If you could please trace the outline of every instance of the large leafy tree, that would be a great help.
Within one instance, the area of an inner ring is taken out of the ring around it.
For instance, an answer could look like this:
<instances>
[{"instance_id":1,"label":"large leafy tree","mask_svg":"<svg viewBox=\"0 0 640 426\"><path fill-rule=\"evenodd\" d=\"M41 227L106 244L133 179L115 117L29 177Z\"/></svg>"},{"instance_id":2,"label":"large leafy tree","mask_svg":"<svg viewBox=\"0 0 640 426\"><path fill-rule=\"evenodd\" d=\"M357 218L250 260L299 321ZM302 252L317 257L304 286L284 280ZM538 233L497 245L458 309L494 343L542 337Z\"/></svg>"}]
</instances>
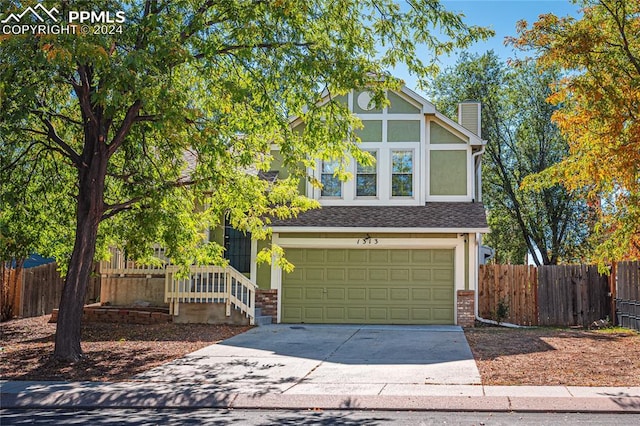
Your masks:
<instances>
[{"instance_id":1,"label":"large leafy tree","mask_svg":"<svg viewBox=\"0 0 640 426\"><path fill-rule=\"evenodd\" d=\"M527 176L538 173L559 162L568 151L567 143L551 120L555 108L545 102L550 93L549 85L558 77L554 71L539 73L531 64L512 67L502 62L492 51L482 55L463 54L455 66L442 73L434 82L431 92L439 108L454 117L459 99L472 99L482 102L482 137L488 141L483 159L483 201L489 210L488 217L491 232L486 238L486 243L496 249L496 262L524 263L528 252L536 264L555 264L573 259L579 255L578 248L585 237L586 230L584 223L585 204L560 185L549 186L538 192L520 186Z\"/></svg>"},{"instance_id":2,"label":"large leafy tree","mask_svg":"<svg viewBox=\"0 0 640 426\"><path fill-rule=\"evenodd\" d=\"M559 68L564 70L566 76L557 82L548 100L559 107L552 117L570 144L570 153L563 161L529 180L530 186L539 188L549 184L560 183L573 190L581 191L598 214L594 258L602 264L606 261L640 257L640 3L634 0L581 0L576 2L584 7L581 19L570 17L560 18L551 14L542 16L530 28L525 21L519 24L519 36L512 41L518 48L535 52L537 64L545 69Z\"/></svg>"},{"instance_id":3,"label":"large leafy tree","mask_svg":"<svg viewBox=\"0 0 640 426\"><path fill-rule=\"evenodd\" d=\"M437 0L409 1L401 6L390 0L254 0L232 1L191 0L141 1L61 2L57 10L124 11L127 18L121 34L4 35L0 43L0 82L3 144L2 173L23 164L27 175L39 175L42 182L58 182L69 196L74 213L67 274L59 312L54 357L64 360L76 360L81 356L80 323L88 278L95 255L109 244L127 245L128 251L143 259L152 241L165 244L174 263L221 262L221 248L214 243L202 244L203 232L229 213L235 227L252 233L255 238L267 237L268 216L287 217L314 205L296 193L298 175L273 183L259 179L257 171L269 169L271 146L278 145L286 164L311 166L313 158L343 158L348 152L362 159L353 130L359 124L338 101L319 106L323 94L340 95L355 87L369 87L377 104L383 103L384 90L399 84L384 70L404 61L410 70L423 78L430 67L419 59L418 52L446 52L489 34L488 30L466 26L458 15L446 12ZM300 115L306 124L303 133L290 131L288 116ZM34 2L26 1L3 6L2 11L19 13ZM45 212L57 208L38 197ZM441 28L442 40L434 36L433 26ZM73 184L64 181L71 172Z\"/></svg>"}]
</instances>

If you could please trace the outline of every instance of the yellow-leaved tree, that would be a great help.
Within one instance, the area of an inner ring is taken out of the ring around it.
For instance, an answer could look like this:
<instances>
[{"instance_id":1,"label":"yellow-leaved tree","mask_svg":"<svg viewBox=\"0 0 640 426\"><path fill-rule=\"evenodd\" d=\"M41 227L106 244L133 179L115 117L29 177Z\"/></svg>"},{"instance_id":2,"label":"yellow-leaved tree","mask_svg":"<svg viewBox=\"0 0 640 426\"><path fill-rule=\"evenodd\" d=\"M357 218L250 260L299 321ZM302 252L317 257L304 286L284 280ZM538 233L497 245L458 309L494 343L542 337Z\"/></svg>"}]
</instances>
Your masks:
<instances>
[{"instance_id":1,"label":"yellow-leaved tree","mask_svg":"<svg viewBox=\"0 0 640 426\"><path fill-rule=\"evenodd\" d=\"M530 28L526 22L519 22L518 37L510 40L518 49L535 51L537 64L543 68L559 67L565 71L565 77L554 85L549 101L560 106L552 117L570 144L570 154L560 163L539 174L529 177L525 183L531 187L544 187L558 182L584 195L596 214L593 229L593 259L602 265L609 261L640 258L640 3L636 0L578 0L583 9L581 19L569 17L560 18L551 14L543 15Z\"/></svg>"}]
</instances>

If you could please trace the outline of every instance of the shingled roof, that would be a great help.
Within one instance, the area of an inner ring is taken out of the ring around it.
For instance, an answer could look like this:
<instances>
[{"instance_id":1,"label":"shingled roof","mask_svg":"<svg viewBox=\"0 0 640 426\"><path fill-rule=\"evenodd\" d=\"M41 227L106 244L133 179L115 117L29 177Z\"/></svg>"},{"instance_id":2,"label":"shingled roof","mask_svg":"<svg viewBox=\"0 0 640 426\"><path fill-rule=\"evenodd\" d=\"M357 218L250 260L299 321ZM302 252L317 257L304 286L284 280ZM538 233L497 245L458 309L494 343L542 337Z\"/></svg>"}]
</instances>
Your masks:
<instances>
[{"instance_id":1,"label":"shingled roof","mask_svg":"<svg viewBox=\"0 0 640 426\"><path fill-rule=\"evenodd\" d=\"M488 229L483 203L455 202L435 202L420 206L324 206L319 209L311 210L301 214L296 218L285 220L273 220L272 227L297 227L320 228L338 227L349 228L417 228L450 229L454 232L459 229Z\"/></svg>"}]
</instances>

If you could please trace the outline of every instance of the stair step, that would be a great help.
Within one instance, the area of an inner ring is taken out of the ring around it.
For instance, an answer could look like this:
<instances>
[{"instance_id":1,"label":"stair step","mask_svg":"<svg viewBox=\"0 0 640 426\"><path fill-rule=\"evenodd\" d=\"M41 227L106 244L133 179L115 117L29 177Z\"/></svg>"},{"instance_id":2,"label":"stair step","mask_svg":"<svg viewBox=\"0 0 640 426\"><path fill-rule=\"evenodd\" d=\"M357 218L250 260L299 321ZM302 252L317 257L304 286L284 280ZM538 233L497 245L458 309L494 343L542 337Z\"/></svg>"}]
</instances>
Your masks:
<instances>
[{"instance_id":1,"label":"stair step","mask_svg":"<svg viewBox=\"0 0 640 426\"><path fill-rule=\"evenodd\" d=\"M262 316L256 316L255 318L254 325L257 326L267 325L272 324L272 317L270 316L266 316L260 315Z\"/></svg>"}]
</instances>

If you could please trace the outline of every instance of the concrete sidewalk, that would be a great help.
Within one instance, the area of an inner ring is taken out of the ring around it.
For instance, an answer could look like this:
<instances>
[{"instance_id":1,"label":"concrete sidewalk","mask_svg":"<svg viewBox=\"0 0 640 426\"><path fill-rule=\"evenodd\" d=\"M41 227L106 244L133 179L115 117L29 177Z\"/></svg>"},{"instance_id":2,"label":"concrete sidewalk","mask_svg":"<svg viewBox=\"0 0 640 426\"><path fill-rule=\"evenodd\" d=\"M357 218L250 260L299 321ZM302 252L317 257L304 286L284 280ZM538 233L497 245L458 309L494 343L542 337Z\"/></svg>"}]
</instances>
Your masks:
<instances>
[{"instance_id":1,"label":"concrete sidewalk","mask_svg":"<svg viewBox=\"0 0 640 426\"><path fill-rule=\"evenodd\" d=\"M360 409L366 410L500 411L623 412L640 413L640 388L534 387L482 386L479 373L462 329L454 326L368 326L274 325L256 328L140 374L125 382L108 383L90 382L0 382L0 408L177 408Z\"/></svg>"},{"instance_id":2,"label":"concrete sidewalk","mask_svg":"<svg viewBox=\"0 0 640 426\"><path fill-rule=\"evenodd\" d=\"M319 409L403 410L426 411L463 411L578 412L640 413L640 387L612 388L554 386L550 387L516 386L447 385L398 385L374 395L352 395L348 388L342 389L333 388L329 393L265 393L261 394L221 392L215 384L122 382L112 383L86 382L2 382L0 386L0 408L186 408Z\"/></svg>"}]
</instances>

